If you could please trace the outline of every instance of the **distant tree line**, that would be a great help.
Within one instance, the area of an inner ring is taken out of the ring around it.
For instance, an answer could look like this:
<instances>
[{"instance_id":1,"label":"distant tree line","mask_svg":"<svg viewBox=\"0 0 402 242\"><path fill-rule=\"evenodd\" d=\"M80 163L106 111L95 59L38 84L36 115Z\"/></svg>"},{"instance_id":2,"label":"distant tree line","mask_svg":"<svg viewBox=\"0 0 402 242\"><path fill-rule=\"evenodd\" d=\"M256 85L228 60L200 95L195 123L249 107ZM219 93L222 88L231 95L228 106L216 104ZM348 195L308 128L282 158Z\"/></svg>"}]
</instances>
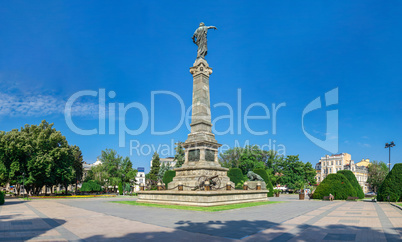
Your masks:
<instances>
[{"instance_id":1,"label":"distant tree line","mask_svg":"<svg viewBox=\"0 0 402 242\"><path fill-rule=\"evenodd\" d=\"M285 185L291 189L295 189L300 186L296 184L308 184L306 183L314 184L316 183L315 179L316 171L310 162L305 163L300 160L298 155L283 156L272 150L261 150L258 146L254 145L255 146L236 147L228 150L220 154L219 161L223 167L232 168L240 168L244 176L249 171L253 171L257 169L262 169L266 170L271 180L272 184L276 185L277 184Z\"/></svg>"},{"instance_id":2,"label":"distant tree line","mask_svg":"<svg viewBox=\"0 0 402 242\"><path fill-rule=\"evenodd\" d=\"M86 190L86 187L95 187L93 184L94 182L105 187L105 189L110 186L115 187L120 185L124 188L118 190L119 192L130 191L130 184L134 183L137 172L137 170L133 169L133 165L128 156L124 158L122 156L118 155L116 151L112 149L106 149L101 152L99 159L102 163L101 165L93 166L85 178L85 183L90 181L91 186L84 183L83 186ZM96 190L90 190L93 191L98 191Z\"/></svg>"}]
</instances>

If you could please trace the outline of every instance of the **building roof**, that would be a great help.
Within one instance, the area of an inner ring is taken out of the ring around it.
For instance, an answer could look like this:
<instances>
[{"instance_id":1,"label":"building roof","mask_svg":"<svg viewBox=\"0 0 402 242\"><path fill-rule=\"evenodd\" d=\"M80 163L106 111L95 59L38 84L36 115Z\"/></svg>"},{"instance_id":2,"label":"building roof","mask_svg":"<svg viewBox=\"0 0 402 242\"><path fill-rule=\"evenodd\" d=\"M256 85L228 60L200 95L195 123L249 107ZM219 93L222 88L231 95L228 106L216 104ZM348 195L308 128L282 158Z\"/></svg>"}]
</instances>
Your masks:
<instances>
[{"instance_id":1,"label":"building roof","mask_svg":"<svg viewBox=\"0 0 402 242\"><path fill-rule=\"evenodd\" d=\"M368 167L370 163L370 160L368 159L362 159L360 162L356 163L357 166L361 166Z\"/></svg>"}]
</instances>

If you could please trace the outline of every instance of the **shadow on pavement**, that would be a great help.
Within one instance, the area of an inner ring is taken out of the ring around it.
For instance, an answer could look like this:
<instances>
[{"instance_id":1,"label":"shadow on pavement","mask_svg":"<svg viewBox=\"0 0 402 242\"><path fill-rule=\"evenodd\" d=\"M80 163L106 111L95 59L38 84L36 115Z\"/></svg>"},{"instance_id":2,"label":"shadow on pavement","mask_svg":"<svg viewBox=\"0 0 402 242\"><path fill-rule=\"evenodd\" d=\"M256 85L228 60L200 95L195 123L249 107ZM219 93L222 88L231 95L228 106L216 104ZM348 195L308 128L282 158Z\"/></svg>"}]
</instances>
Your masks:
<instances>
[{"instance_id":1,"label":"shadow on pavement","mask_svg":"<svg viewBox=\"0 0 402 242\"><path fill-rule=\"evenodd\" d=\"M269 222L271 221L261 220L251 221L247 220L231 221L227 221L223 222L218 220L219 221L210 221L206 223L193 222L189 221L180 221L175 224L180 225L176 227L178 229L196 233L202 233L216 236L229 238L240 239L251 234L255 234L262 230L278 225L277 223Z\"/></svg>"},{"instance_id":2,"label":"shadow on pavement","mask_svg":"<svg viewBox=\"0 0 402 242\"><path fill-rule=\"evenodd\" d=\"M63 238L57 237L48 236L36 238L50 230L54 229L62 225L67 221L64 220L43 218L23 219L19 218L21 215L18 214L14 215L0 216L0 241L24 241L32 239L55 240L59 240Z\"/></svg>"},{"instance_id":3,"label":"shadow on pavement","mask_svg":"<svg viewBox=\"0 0 402 242\"><path fill-rule=\"evenodd\" d=\"M23 203L27 201L21 200L18 198L13 198L11 199L5 199L5 203L2 205L1 206L13 205Z\"/></svg>"},{"instance_id":4,"label":"shadow on pavement","mask_svg":"<svg viewBox=\"0 0 402 242\"><path fill-rule=\"evenodd\" d=\"M181 221L176 224L180 224L174 232L155 232L133 233L127 234L120 237L115 237L93 236L85 239L85 241L161 241L204 241L208 239L208 241L222 241L226 239L243 239L246 241L286 241L290 240L301 241L369 241L401 241L398 233L399 227L392 231L396 233L389 233L367 227L361 227L350 225L332 225L326 226L298 225L284 232L284 227L278 224L267 221L253 221L241 220L239 221L229 221L225 222L215 221L210 221L206 223L194 223L190 221ZM215 238L208 238L198 234L206 234L216 236ZM271 228L270 232L264 232L263 230ZM183 231L193 232L187 233Z\"/></svg>"}]
</instances>

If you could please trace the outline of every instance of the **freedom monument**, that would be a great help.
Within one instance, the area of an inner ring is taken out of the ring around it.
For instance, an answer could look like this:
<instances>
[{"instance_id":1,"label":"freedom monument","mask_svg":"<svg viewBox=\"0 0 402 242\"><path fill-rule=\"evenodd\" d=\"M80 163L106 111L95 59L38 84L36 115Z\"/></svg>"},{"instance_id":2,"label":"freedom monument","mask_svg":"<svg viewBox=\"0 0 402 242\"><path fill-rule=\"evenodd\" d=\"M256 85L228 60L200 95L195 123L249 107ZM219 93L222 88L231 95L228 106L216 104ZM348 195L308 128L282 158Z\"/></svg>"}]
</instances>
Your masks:
<instances>
[{"instance_id":1,"label":"freedom monument","mask_svg":"<svg viewBox=\"0 0 402 242\"><path fill-rule=\"evenodd\" d=\"M205 26L204 23L200 23L192 38L194 43L198 45L197 57L190 71L193 77L192 110L191 131L183 145L185 152L185 161L181 168L175 168L176 175L168 185L168 190L148 191L140 191L138 194L138 202L203 206L211 206L236 203L247 202L264 201L268 200L266 187L264 181L250 181L245 190L234 190L235 185L227 175L228 169L221 166L218 160L218 149L221 145L216 140L212 130L210 103L209 77L212 73L212 69L205 59L208 50L207 45L207 33L209 29L218 29L213 26Z\"/></svg>"}]
</instances>

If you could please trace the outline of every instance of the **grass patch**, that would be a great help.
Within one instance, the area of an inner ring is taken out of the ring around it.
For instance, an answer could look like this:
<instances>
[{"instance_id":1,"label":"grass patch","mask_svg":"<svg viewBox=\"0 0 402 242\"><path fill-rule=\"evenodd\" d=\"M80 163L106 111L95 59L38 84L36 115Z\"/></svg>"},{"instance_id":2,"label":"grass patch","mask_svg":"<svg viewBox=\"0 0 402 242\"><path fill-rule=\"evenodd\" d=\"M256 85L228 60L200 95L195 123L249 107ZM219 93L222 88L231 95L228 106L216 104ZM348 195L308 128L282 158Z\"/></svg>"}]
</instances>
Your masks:
<instances>
[{"instance_id":1,"label":"grass patch","mask_svg":"<svg viewBox=\"0 0 402 242\"><path fill-rule=\"evenodd\" d=\"M105 198L116 197L116 195L74 195L70 196L33 196L29 197L30 201L32 198L33 200L42 199L75 199L92 198Z\"/></svg>"},{"instance_id":2,"label":"grass patch","mask_svg":"<svg viewBox=\"0 0 402 242\"><path fill-rule=\"evenodd\" d=\"M396 205L398 205L402 207L402 203L396 203Z\"/></svg>"},{"instance_id":3,"label":"grass patch","mask_svg":"<svg viewBox=\"0 0 402 242\"><path fill-rule=\"evenodd\" d=\"M175 209L188 210L197 211L212 212L228 210L241 208L258 206L278 203L282 203L284 202L278 201L269 201L257 202L245 203L235 204L225 205L206 207L191 206L173 205L154 204L148 203L140 203L136 201L113 201L113 203L118 203L131 205L140 206L154 207L163 208Z\"/></svg>"}]
</instances>

